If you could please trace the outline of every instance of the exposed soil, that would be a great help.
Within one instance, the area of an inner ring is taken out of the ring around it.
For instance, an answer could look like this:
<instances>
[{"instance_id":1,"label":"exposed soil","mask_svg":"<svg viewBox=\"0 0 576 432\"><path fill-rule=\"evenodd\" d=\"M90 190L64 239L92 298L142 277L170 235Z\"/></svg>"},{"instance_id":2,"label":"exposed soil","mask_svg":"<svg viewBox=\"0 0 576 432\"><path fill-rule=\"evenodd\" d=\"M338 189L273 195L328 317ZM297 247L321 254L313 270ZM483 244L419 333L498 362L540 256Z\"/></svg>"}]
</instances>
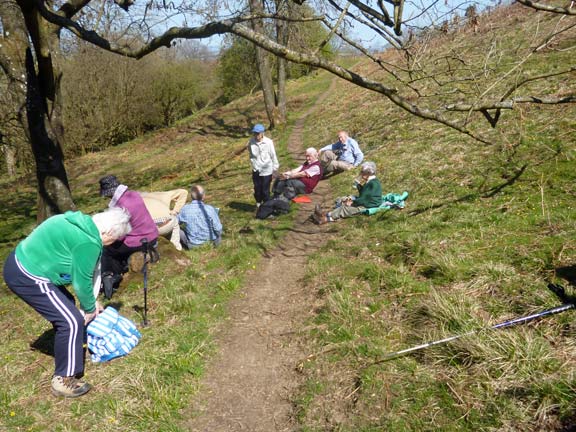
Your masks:
<instances>
[{"instance_id":1,"label":"exposed soil","mask_svg":"<svg viewBox=\"0 0 576 432\"><path fill-rule=\"evenodd\" d=\"M321 203L330 193L328 181L321 181L311 196L312 203L291 205L297 213L295 225L275 250L269 251L255 270L247 276L244 288L228 306L229 319L222 327L216 337L218 352L208 369L193 409L198 415L188 421L189 430L201 432L248 431L254 432L293 431L297 429L293 413L292 398L302 379L296 369L298 363L305 358L306 354L298 342L297 336L312 312L313 294L307 291L301 282L308 256L318 250L327 240L330 233L308 220L316 203ZM297 161L303 161L303 130L306 117L321 106L331 88L297 121L287 147Z\"/></svg>"}]
</instances>

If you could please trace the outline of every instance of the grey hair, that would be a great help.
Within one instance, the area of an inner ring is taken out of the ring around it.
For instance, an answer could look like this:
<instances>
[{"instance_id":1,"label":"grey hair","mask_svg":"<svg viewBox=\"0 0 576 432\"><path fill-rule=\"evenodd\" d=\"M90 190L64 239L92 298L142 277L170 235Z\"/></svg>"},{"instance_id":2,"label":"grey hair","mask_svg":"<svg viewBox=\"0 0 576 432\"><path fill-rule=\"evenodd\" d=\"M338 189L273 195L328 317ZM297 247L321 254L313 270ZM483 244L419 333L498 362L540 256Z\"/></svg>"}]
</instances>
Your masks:
<instances>
[{"instance_id":1,"label":"grey hair","mask_svg":"<svg viewBox=\"0 0 576 432\"><path fill-rule=\"evenodd\" d=\"M364 173L371 175L375 175L376 173L376 165L374 162L368 161L361 164L361 172Z\"/></svg>"},{"instance_id":2,"label":"grey hair","mask_svg":"<svg viewBox=\"0 0 576 432\"><path fill-rule=\"evenodd\" d=\"M118 207L113 207L103 212L92 215L92 219L101 234L105 234L106 233L117 239L121 238L127 235L132 229L130 222L130 214L126 209Z\"/></svg>"},{"instance_id":3,"label":"grey hair","mask_svg":"<svg viewBox=\"0 0 576 432\"><path fill-rule=\"evenodd\" d=\"M317 158L318 154L318 151L313 147L309 147L311 148L307 148L305 152L306 154L310 154Z\"/></svg>"},{"instance_id":4,"label":"grey hair","mask_svg":"<svg viewBox=\"0 0 576 432\"><path fill-rule=\"evenodd\" d=\"M192 200L202 201L204 197L205 193L205 191L203 187L199 185L193 185L191 189L190 193Z\"/></svg>"}]
</instances>

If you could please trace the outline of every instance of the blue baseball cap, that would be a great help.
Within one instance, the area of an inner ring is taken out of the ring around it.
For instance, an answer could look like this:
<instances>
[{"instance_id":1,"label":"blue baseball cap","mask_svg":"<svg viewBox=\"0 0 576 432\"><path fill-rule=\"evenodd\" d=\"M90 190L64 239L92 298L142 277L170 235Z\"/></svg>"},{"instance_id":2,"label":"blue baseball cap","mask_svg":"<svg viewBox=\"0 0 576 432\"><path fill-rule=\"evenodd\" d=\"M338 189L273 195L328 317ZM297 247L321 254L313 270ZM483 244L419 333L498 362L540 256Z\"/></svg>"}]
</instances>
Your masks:
<instances>
[{"instance_id":1,"label":"blue baseball cap","mask_svg":"<svg viewBox=\"0 0 576 432\"><path fill-rule=\"evenodd\" d=\"M255 124L252 130L253 133L263 133L265 131L265 127L261 124Z\"/></svg>"}]
</instances>

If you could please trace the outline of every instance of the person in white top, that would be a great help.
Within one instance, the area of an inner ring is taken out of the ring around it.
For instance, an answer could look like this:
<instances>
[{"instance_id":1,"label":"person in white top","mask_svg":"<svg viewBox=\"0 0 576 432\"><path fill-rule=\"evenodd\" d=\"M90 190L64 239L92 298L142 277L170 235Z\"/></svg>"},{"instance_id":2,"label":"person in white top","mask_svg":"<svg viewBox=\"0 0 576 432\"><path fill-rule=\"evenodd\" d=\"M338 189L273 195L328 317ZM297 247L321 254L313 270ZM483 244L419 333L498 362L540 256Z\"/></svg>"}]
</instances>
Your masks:
<instances>
[{"instance_id":1,"label":"person in white top","mask_svg":"<svg viewBox=\"0 0 576 432\"><path fill-rule=\"evenodd\" d=\"M276 172L279 167L279 163L277 158L273 141L269 138L264 136L265 128L262 124L256 124L252 130L253 135L248 142L248 148L252 172L252 179L254 187L254 197L258 207L263 203L270 200L270 188L272 180L272 175Z\"/></svg>"}]
</instances>

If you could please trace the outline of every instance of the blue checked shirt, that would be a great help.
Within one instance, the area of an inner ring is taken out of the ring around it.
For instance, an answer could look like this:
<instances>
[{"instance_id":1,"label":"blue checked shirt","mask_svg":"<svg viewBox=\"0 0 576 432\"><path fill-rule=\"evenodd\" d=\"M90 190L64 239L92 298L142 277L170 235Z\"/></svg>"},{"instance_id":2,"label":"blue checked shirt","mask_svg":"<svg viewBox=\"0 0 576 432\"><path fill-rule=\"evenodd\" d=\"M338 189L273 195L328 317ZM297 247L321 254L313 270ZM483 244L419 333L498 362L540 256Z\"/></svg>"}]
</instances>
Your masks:
<instances>
[{"instance_id":1,"label":"blue checked shirt","mask_svg":"<svg viewBox=\"0 0 576 432\"><path fill-rule=\"evenodd\" d=\"M200 201L194 200L192 202L184 206L178 215L178 221L185 224L184 231L189 244L195 245L199 245L211 240L216 240L222 232L222 225L219 218L218 213L215 208Z\"/></svg>"},{"instance_id":2,"label":"blue checked shirt","mask_svg":"<svg viewBox=\"0 0 576 432\"><path fill-rule=\"evenodd\" d=\"M330 144L320 149L320 153L322 151L331 150L339 155L337 160L349 163L356 167L362 163L364 157L363 153L360 148L358 142L352 138L348 137L347 141L343 144L339 141L333 144Z\"/></svg>"}]
</instances>

